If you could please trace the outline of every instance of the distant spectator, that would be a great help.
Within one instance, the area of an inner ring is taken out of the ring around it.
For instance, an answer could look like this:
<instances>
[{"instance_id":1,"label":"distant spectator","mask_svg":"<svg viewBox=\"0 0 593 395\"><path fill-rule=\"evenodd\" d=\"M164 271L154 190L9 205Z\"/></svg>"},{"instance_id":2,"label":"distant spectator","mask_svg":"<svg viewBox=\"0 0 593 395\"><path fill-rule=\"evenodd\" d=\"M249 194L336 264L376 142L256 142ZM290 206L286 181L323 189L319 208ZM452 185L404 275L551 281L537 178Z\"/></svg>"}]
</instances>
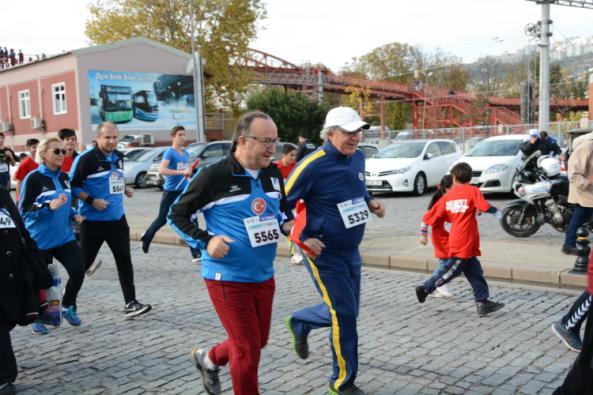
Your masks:
<instances>
[{"instance_id":1,"label":"distant spectator","mask_svg":"<svg viewBox=\"0 0 593 395\"><path fill-rule=\"evenodd\" d=\"M296 147L290 144L286 144L282 146L281 159L276 162L276 165L281 172L283 179L287 179L290 173L296 165Z\"/></svg>"},{"instance_id":2,"label":"distant spectator","mask_svg":"<svg viewBox=\"0 0 593 395\"><path fill-rule=\"evenodd\" d=\"M15 160L16 154L9 148L4 146L5 140L4 133L0 133L0 186L10 191L10 172L9 174L10 167L15 165Z\"/></svg>"},{"instance_id":3,"label":"distant spectator","mask_svg":"<svg viewBox=\"0 0 593 395\"><path fill-rule=\"evenodd\" d=\"M15 66L17 64L17 60L16 55L14 51L14 49L10 49L10 64L11 66Z\"/></svg>"},{"instance_id":4,"label":"distant spectator","mask_svg":"<svg viewBox=\"0 0 593 395\"><path fill-rule=\"evenodd\" d=\"M297 162L304 158L307 155L312 152L317 148L315 144L310 141L307 137L304 132L300 132L298 136L298 141L296 158Z\"/></svg>"},{"instance_id":5,"label":"distant spectator","mask_svg":"<svg viewBox=\"0 0 593 395\"><path fill-rule=\"evenodd\" d=\"M35 161L35 157L39 143L39 140L35 138L32 138L27 140L25 144L26 148L29 152L30 156L23 160L20 164L15 173L14 178L16 181L16 188L15 193L17 203L20 201L20 192L21 186L26 176L32 171L38 168L39 164Z\"/></svg>"},{"instance_id":6,"label":"distant spectator","mask_svg":"<svg viewBox=\"0 0 593 395\"><path fill-rule=\"evenodd\" d=\"M22 50L19 49L18 56L18 60L19 64L23 64L24 62L24 55L22 51Z\"/></svg>"}]
</instances>

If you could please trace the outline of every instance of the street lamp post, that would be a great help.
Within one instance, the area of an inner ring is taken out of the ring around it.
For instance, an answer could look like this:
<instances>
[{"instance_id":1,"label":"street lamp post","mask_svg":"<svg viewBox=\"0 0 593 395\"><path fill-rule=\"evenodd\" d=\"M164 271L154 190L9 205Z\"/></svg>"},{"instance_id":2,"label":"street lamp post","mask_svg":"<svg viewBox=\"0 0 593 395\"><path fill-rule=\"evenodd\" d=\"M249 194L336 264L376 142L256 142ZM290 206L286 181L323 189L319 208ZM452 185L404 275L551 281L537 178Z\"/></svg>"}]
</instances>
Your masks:
<instances>
[{"instance_id":1,"label":"street lamp post","mask_svg":"<svg viewBox=\"0 0 593 395\"><path fill-rule=\"evenodd\" d=\"M194 103L196 114L196 132L197 142L206 142L204 128L205 130L204 115L203 90L203 72L201 56L195 51L195 26L193 0L189 0L189 4L191 27L191 42L192 56Z\"/></svg>"}]
</instances>

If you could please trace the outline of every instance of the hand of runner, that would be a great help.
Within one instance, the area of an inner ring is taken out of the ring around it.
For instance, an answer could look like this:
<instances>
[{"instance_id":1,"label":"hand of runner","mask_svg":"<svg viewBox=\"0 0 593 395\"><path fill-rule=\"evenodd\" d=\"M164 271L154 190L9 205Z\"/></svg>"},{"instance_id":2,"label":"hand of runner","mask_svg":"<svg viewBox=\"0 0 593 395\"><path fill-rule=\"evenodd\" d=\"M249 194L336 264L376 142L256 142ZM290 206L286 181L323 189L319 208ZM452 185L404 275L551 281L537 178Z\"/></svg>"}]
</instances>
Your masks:
<instances>
[{"instance_id":1,"label":"hand of runner","mask_svg":"<svg viewBox=\"0 0 593 395\"><path fill-rule=\"evenodd\" d=\"M102 211L106 209L109 204L106 200L102 199L94 199L92 203L93 208L94 208L99 211Z\"/></svg>"},{"instance_id":2,"label":"hand of runner","mask_svg":"<svg viewBox=\"0 0 593 395\"><path fill-rule=\"evenodd\" d=\"M428 241L427 236L426 234L422 234L420 240L420 244L425 245L427 245Z\"/></svg>"},{"instance_id":3,"label":"hand of runner","mask_svg":"<svg viewBox=\"0 0 593 395\"><path fill-rule=\"evenodd\" d=\"M284 234L289 234L294 224L294 221L291 220L291 221L284 222L282 225L282 230Z\"/></svg>"},{"instance_id":4,"label":"hand of runner","mask_svg":"<svg viewBox=\"0 0 593 395\"><path fill-rule=\"evenodd\" d=\"M305 251L309 257L315 258L316 256L320 255L324 248L325 248L325 244L320 240L316 238L310 238L306 240L305 239L304 244L308 247L309 247L314 254L314 255L311 254Z\"/></svg>"},{"instance_id":5,"label":"hand of runner","mask_svg":"<svg viewBox=\"0 0 593 395\"><path fill-rule=\"evenodd\" d=\"M208 242L207 249L208 254L212 257L216 259L220 259L227 255L230 248L227 243L234 243L234 240L228 237L229 236L215 236Z\"/></svg>"},{"instance_id":6,"label":"hand of runner","mask_svg":"<svg viewBox=\"0 0 593 395\"><path fill-rule=\"evenodd\" d=\"M67 197L64 193L60 194L58 198L52 199L49 204L49 208L52 210L56 210L63 206L67 201Z\"/></svg>"},{"instance_id":7,"label":"hand of runner","mask_svg":"<svg viewBox=\"0 0 593 395\"><path fill-rule=\"evenodd\" d=\"M134 194L134 189L131 187L125 187L124 191L125 195L129 198L132 198Z\"/></svg>"},{"instance_id":8,"label":"hand of runner","mask_svg":"<svg viewBox=\"0 0 593 395\"><path fill-rule=\"evenodd\" d=\"M385 213L385 207L383 203L377 200L371 200L369 203L369 208L371 212L378 216L380 218L384 217Z\"/></svg>"}]
</instances>

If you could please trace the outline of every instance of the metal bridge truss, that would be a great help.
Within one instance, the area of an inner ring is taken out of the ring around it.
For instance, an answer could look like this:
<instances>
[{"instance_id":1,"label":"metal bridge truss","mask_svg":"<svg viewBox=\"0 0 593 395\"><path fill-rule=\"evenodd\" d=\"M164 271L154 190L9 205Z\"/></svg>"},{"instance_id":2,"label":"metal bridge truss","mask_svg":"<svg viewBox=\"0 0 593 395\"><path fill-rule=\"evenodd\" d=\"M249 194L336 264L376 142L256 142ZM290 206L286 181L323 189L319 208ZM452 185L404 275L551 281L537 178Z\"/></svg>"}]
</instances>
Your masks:
<instances>
[{"instance_id":1,"label":"metal bridge truss","mask_svg":"<svg viewBox=\"0 0 593 395\"><path fill-rule=\"evenodd\" d=\"M353 87L366 90L372 99L380 101L380 114L383 114L384 101L409 102L412 106L414 128L435 128L469 126L486 121L493 125L510 125L520 123L520 98L486 97L485 106L476 107L477 96L467 92L453 92L440 88L428 88L385 81L376 81L344 76L335 75L329 69L312 66L300 66L270 54L250 48L245 57L238 60L235 64L253 71L254 83L279 86L312 94L323 92L330 92L340 94L348 94ZM588 109L588 102L584 100L557 100L551 102L551 107L557 111L579 111ZM564 1L554 0L559 4ZM593 0L587 1L593 4Z\"/></svg>"}]
</instances>

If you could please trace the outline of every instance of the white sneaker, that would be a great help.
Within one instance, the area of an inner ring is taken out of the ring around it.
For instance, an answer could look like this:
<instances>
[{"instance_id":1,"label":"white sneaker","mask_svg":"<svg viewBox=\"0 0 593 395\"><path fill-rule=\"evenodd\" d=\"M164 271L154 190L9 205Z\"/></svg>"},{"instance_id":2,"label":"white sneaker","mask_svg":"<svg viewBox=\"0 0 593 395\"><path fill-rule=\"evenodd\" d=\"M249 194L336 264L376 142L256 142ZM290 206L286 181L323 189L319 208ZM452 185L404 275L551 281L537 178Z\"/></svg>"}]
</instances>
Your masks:
<instances>
[{"instance_id":1,"label":"white sneaker","mask_svg":"<svg viewBox=\"0 0 593 395\"><path fill-rule=\"evenodd\" d=\"M300 253L296 253L291 256L291 263L296 265L305 263L303 261L303 257Z\"/></svg>"},{"instance_id":2,"label":"white sneaker","mask_svg":"<svg viewBox=\"0 0 593 395\"><path fill-rule=\"evenodd\" d=\"M193 263L200 263L201 261L201 256L199 257L193 257L192 260Z\"/></svg>"},{"instance_id":3,"label":"white sneaker","mask_svg":"<svg viewBox=\"0 0 593 395\"><path fill-rule=\"evenodd\" d=\"M443 286L437 288L435 292L439 294L441 295L438 297L452 297L452 294L448 289L447 285L443 285Z\"/></svg>"},{"instance_id":4,"label":"white sneaker","mask_svg":"<svg viewBox=\"0 0 593 395\"><path fill-rule=\"evenodd\" d=\"M90 276L94 274L98 268L102 265L102 260L100 259L96 259L86 272L86 276Z\"/></svg>"}]
</instances>

